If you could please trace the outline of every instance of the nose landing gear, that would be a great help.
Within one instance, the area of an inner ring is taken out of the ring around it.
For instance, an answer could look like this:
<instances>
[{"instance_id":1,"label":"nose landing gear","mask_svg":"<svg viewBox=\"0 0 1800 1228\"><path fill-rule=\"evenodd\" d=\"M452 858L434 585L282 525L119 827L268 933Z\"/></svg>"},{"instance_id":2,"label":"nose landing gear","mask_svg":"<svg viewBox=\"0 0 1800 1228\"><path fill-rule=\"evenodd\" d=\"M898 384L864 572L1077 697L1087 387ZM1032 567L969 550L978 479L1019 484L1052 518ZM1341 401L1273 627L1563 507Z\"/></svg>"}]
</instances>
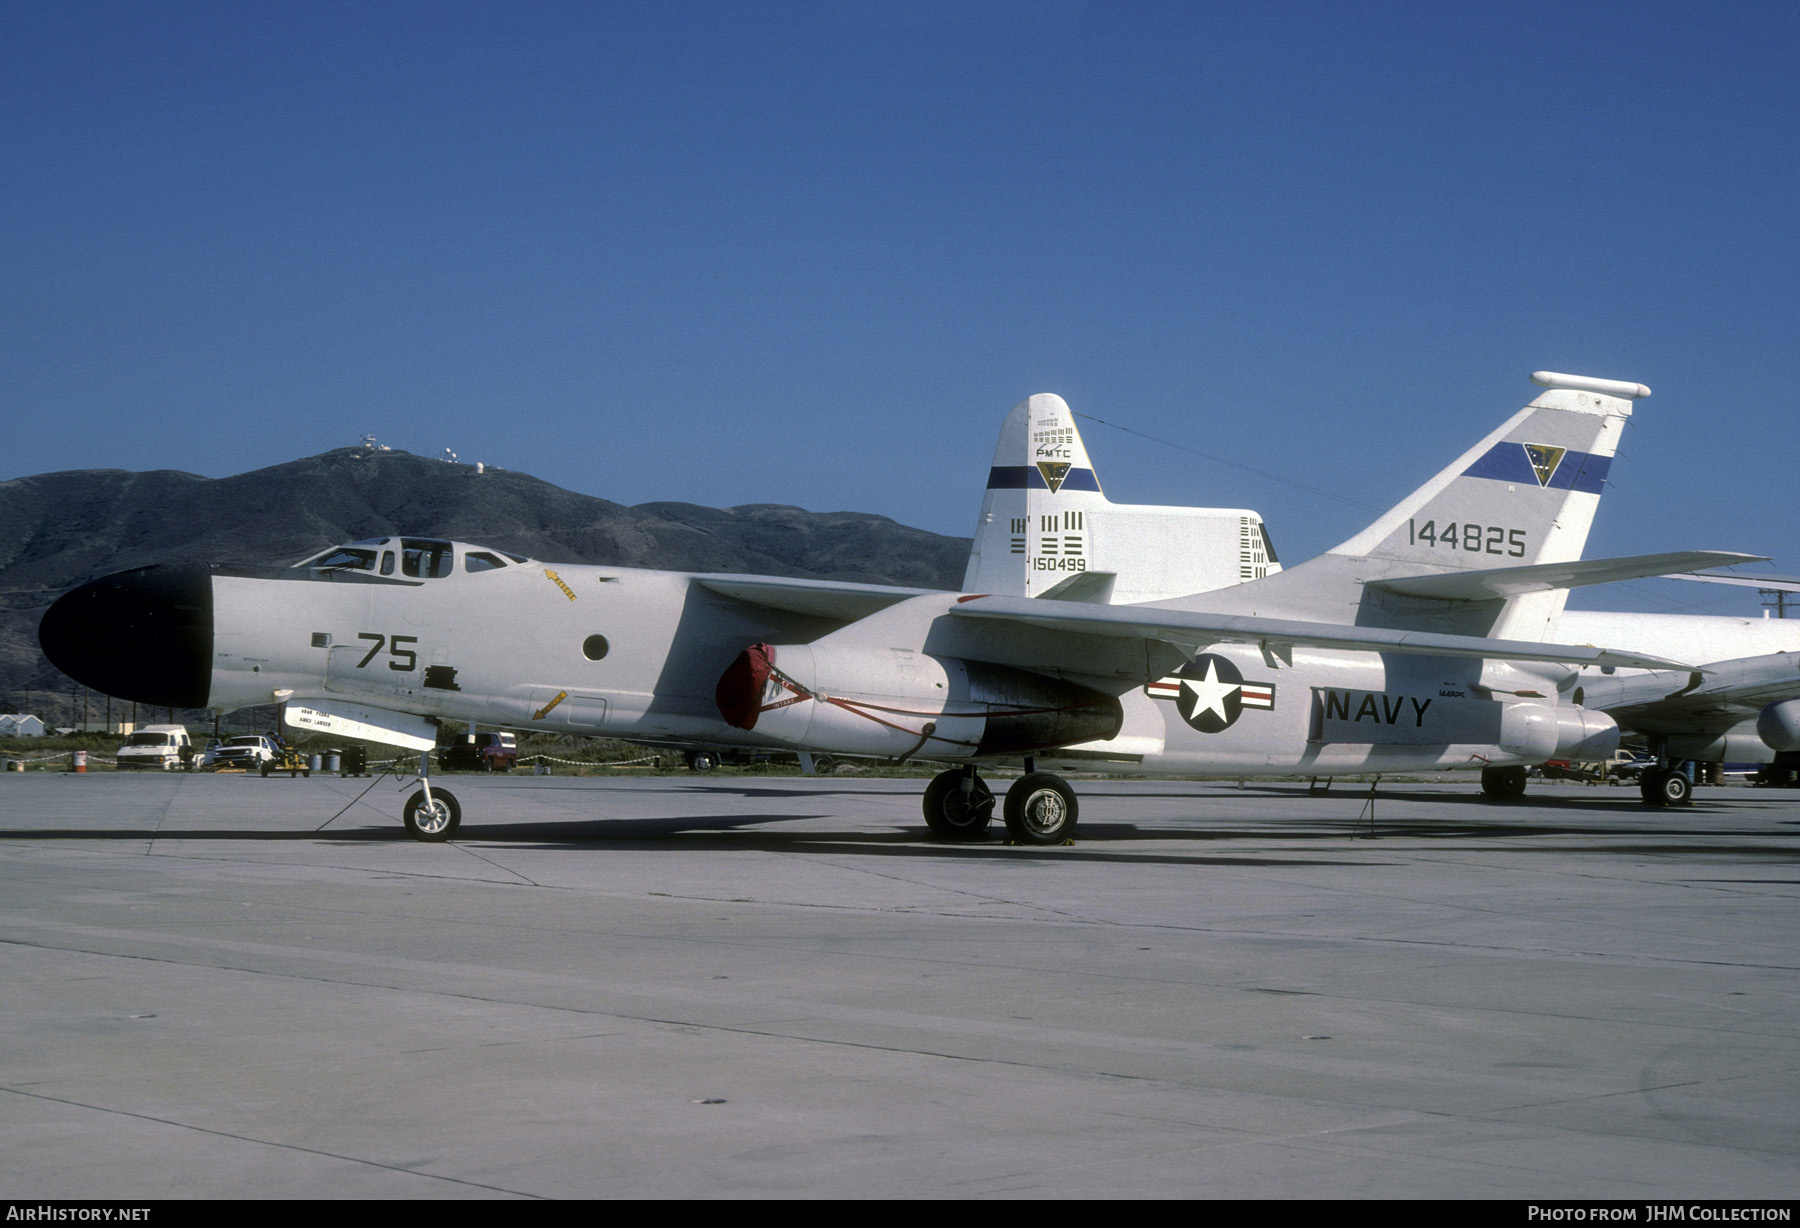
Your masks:
<instances>
[{"instance_id":1,"label":"nose landing gear","mask_svg":"<svg viewBox=\"0 0 1800 1228\"><path fill-rule=\"evenodd\" d=\"M419 767L420 790L411 796L404 807L403 819L406 830L411 837L422 842L444 842L453 838L460 825L460 805L448 790L432 788L429 778L430 752L421 753Z\"/></svg>"}]
</instances>

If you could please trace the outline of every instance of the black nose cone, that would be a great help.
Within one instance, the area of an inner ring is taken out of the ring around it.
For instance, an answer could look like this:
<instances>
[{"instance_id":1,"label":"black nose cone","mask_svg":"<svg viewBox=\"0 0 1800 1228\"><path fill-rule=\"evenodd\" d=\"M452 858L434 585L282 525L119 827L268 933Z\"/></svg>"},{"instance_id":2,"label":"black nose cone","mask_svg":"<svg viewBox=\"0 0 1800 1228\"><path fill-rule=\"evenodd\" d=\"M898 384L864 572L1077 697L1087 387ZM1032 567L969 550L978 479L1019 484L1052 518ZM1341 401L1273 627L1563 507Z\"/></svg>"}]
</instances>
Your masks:
<instances>
[{"instance_id":1,"label":"black nose cone","mask_svg":"<svg viewBox=\"0 0 1800 1228\"><path fill-rule=\"evenodd\" d=\"M45 614L39 626L39 643L49 660L66 675L98 691L119 698L165 707L206 707L210 688L213 644L213 607L210 569L206 565L150 566L108 576L74 589L56 601Z\"/></svg>"}]
</instances>

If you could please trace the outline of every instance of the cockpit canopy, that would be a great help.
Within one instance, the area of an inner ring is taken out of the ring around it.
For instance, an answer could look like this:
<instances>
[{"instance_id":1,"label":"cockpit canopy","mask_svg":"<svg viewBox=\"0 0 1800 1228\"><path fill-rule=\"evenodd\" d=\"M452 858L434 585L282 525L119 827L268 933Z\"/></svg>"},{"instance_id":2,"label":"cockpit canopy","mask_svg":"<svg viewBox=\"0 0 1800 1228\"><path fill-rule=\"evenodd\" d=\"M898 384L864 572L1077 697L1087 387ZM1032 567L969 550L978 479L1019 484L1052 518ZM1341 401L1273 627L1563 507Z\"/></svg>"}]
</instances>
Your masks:
<instances>
[{"instance_id":1,"label":"cockpit canopy","mask_svg":"<svg viewBox=\"0 0 1800 1228\"><path fill-rule=\"evenodd\" d=\"M459 559L463 571L473 574L530 562L526 556L448 540L407 537L382 537L365 539L332 547L293 565L318 571L359 572L413 579L443 579L455 573Z\"/></svg>"}]
</instances>

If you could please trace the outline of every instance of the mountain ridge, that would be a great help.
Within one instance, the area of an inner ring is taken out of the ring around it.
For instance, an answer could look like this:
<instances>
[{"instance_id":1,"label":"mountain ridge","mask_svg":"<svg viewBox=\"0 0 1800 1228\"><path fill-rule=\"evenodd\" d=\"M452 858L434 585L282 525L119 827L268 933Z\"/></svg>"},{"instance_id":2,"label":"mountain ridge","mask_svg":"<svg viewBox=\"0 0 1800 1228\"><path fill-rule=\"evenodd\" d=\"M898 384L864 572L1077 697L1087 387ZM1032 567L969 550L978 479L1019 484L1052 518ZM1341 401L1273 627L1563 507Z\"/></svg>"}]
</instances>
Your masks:
<instances>
[{"instance_id":1,"label":"mountain ridge","mask_svg":"<svg viewBox=\"0 0 1800 1228\"><path fill-rule=\"evenodd\" d=\"M971 542L916 529L868 512L814 512L774 502L721 508L666 501L629 506L565 489L518 471L451 463L395 450L352 448L333 450L229 477L211 478L179 470L74 469L0 480L0 710L13 710L27 689L69 699L70 683L43 659L36 646L36 622L60 593L101 575L150 564L210 561L293 563L337 542L391 535L456 538L557 563L586 563L683 571L748 573L949 589L959 587Z\"/></svg>"}]
</instances>

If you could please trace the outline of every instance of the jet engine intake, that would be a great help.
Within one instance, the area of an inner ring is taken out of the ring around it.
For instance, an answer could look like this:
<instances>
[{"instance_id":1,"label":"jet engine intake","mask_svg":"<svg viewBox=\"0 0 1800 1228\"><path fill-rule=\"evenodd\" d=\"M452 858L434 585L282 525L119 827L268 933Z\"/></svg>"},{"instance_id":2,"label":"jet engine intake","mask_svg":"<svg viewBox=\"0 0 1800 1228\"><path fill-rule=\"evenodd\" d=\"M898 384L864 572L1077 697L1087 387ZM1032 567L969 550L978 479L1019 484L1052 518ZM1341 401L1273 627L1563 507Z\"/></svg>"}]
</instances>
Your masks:
<instances>
[{"instance_id":1,"label":"jet engine intake","mask_svg":"<svg viewBox=\"0 0 1800 1228\"><path fill-rule=\"evenodd\" d=\"M1756 731L1760 739L1770 748L1777 751L1800 751L1800 699L1793 699L1769 704L1760 711L1756 723Z\"/></svg>"}]
</instances>

